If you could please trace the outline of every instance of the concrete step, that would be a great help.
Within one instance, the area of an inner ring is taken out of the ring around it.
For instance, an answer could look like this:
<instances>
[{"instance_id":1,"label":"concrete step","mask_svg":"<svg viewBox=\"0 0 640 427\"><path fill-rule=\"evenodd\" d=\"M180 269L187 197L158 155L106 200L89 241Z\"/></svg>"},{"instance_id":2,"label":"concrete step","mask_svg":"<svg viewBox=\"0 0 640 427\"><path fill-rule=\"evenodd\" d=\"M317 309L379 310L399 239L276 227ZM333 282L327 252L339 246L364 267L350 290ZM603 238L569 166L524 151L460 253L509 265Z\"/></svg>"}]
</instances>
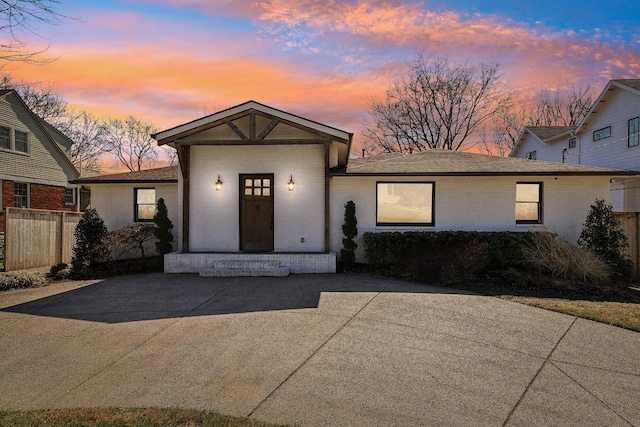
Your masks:
<instances>
[{"instance_id":1,"label":"concrete step","mask_svg":"<svg viewBox=\"0 0 640 427\"><path fill-rule=\"evenodd\" d=\"M200 277L287 277L290 273L290 267L277 267L279 268L265 269L249 269L227 268L214 268L204 269L199 272Z\"/></svg>"},{"instance_id":2,"label":"concrete step","mask_svg":"<svg viewBox=\"0 0 640 427\"><path fill-rule=\"evenodd\" d=\"M280 261L262 260L221 260L213 262L213 268L230 269L264 269L277 268L281 266Z\"/></svg>"},{"instance_id":3,"label":"concrete step","mask_svg":"<svg viewBox=\"0 0 640 427\"><path fill-rule=\"evenodd\" d=\"M289 275L291 271L291 266L283 265L278 261L258 260L223 260L214 262L213 268L204 268L199 271L200 277L285 277Z\"/></svg>"}]
</instances>

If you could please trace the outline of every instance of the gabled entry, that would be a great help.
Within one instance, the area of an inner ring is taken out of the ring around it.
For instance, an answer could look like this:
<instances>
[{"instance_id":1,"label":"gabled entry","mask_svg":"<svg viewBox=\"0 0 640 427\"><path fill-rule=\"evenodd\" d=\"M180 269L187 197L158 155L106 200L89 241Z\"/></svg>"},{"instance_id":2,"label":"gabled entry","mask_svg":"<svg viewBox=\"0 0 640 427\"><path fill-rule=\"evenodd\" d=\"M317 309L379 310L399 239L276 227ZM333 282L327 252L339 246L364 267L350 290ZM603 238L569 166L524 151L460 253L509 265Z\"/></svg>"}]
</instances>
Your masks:
<instances>
[{"instance_id":1,"label":"gabled entry","mask_svg":"<svg viewBox=\"0 0 640 427\"><path fill-rule=\"evenodd\" d=\"M241 192L240 197L240 249L244 251L253 251L258 252L269 251L273 251L274 247L274 208L273 185L273 174L241 174L239 187Z\"/></svg>"}]
</instances>

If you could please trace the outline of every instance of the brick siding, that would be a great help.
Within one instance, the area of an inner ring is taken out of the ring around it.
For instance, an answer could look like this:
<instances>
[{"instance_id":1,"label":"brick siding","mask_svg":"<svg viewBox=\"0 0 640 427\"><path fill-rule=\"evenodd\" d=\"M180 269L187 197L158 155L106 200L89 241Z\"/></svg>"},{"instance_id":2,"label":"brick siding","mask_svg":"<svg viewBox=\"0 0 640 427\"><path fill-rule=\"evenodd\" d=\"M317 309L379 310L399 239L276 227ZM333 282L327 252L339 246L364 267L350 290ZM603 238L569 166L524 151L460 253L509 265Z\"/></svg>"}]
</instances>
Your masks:
<instances>
[{"instance_id":1,"label":"brick siding","mask_svg":"<svg viewBox=\"0 0 640 427\"><path fill-rule=\"evenodd\" d=\"M76 206L65 205L65 187L36 184L31 183L29 186L29 193L30 209L76 211ZM13 188L14 181L2 180L2 211L0 214L0 231L4 231L5 226L4 209L7 207L12 207L14 203Z\"/></svg>"}]
</instances>

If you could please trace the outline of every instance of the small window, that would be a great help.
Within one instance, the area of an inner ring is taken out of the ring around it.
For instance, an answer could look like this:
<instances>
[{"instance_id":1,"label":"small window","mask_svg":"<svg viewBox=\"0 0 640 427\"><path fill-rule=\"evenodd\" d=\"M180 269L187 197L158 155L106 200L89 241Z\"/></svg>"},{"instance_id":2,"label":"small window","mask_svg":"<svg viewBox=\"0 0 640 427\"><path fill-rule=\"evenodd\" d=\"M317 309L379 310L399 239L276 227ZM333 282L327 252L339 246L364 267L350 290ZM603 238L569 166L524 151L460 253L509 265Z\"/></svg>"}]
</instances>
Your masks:
<instances>
[{"instance_id":1,"label":"small window","mask_svg":"<svg viewBox=\"0 0 640 427\"><path fill-rule=\"evenodd\" d=\"M516 196L515 215L517 224L531 224L542 223L542 183L516 183Z\"/></svg>"},{"instance_id":2,"label":"small window","mask_svg":"<svg viewBox=\"0 0 640 427\"><path fill-rule=\"evenodd\" d=\"M576 146L576 138L570 138L568 142L568 147L569 149L577 147Z\"/></svg>"},{"instance_id":3,"label":"small window","mask_svg":"<svg viewBox=\"0 0 640 427\"><path fill-rule=\"evenodd\" d=\"M11 147L10 128L0 126L0 148L7 149L11 149Z\"/></svg>"},{"instance_id":4,"label":"small window","mask_svg":"<svg viewBox=\"0 0 640 427\"><path fill-rule=\"evenodd\" d=\"M526 152L525 158L531 160L536 160L537 158L537 151L532 151L527 153Z\"/></svg>"},{"instance_id":5,"label":"small window","mask_svg":"<svg viewBox=\"0 0 640 427\"><path fill-rule=\"evenodd\" d=\"M421 225L430 226L434 225L434 182L409 183L405 182L377 182L377 225Z\"/></svg>"},{"instance_id":6,"label":"small window","mask_svg":"<svg viewBox=\"0 0 640 427\"><path fill-rule=\"evenodd\" d=\"M134 221L139 222L148 222L152 221L155 214L156 206L155 188L138 188L134 190Z\"/></svg>"},{"instance_id":7,"label":"small window","mask_svg":"<svg viewBox=\"0 0 640 427\"><path fill-rule=\"evenodd\" d=\"M66 188L65 191L65 205L75 205L75 189L73 188Z\"/></svg>"},{"instance_id":8,"label":"small window","mask_svg":"<svg viewBox=\"0 0 640 427\"><path fill-rule=\"evenodd\" d=\"M632 147L640 145L640 117L636 117L628 120L628 147Z\"/></svg>"},{"instance_id":9,"label":"small window","mask_svg":"<svg viewBox=\"0 0 640 427\"><path fill-rule=\"evenodd\" d=\"M24 153L28 153L29 151L28 138L28 133L16 130L14 134L15 142L15 151L23 152Z\"/></svg>"},{"instance_id":10,"label":"small window","mask_svg":"<svg viewBox=\"0 0 640 427\"><path fill-rule=\"evenodd\" d=\"M594 142L600 140L611 137L611 126L607 126L609 127L602 128L597 130L593 132L593 140Z\"/></svg>"},{"instance_id":11,"label":"small window","mask_svg":"<svg viewBox=\"0 0 640 427\"><path fill-rule=\"evenodd\" d=\"M13 206L19 208L29 208L29 187L28 183L21 183L15 182L14 185L14 195L13 193L14 201Z\"/></svg>"}]
</instances>

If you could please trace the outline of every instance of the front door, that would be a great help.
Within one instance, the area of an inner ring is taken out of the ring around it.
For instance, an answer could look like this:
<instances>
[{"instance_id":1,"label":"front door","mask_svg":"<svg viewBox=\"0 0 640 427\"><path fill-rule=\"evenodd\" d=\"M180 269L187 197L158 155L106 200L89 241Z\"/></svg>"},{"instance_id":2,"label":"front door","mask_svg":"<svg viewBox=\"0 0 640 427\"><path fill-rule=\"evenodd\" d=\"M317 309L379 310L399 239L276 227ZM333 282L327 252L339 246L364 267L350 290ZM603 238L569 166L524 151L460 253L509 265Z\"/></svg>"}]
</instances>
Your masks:
<instances>
[{"instance_id":1,"label":"front door","mask_svg":"<svg viewBox=\"0 0 640 427\"><path fill-rule=\"evenodd\" d=\"M240 175L241 202L240 211L240 249L246 251L272 251L274 248L274 236L273 232L274 216L273 182L273 174L245 175Z\"/></svg>"}]
</instances>

